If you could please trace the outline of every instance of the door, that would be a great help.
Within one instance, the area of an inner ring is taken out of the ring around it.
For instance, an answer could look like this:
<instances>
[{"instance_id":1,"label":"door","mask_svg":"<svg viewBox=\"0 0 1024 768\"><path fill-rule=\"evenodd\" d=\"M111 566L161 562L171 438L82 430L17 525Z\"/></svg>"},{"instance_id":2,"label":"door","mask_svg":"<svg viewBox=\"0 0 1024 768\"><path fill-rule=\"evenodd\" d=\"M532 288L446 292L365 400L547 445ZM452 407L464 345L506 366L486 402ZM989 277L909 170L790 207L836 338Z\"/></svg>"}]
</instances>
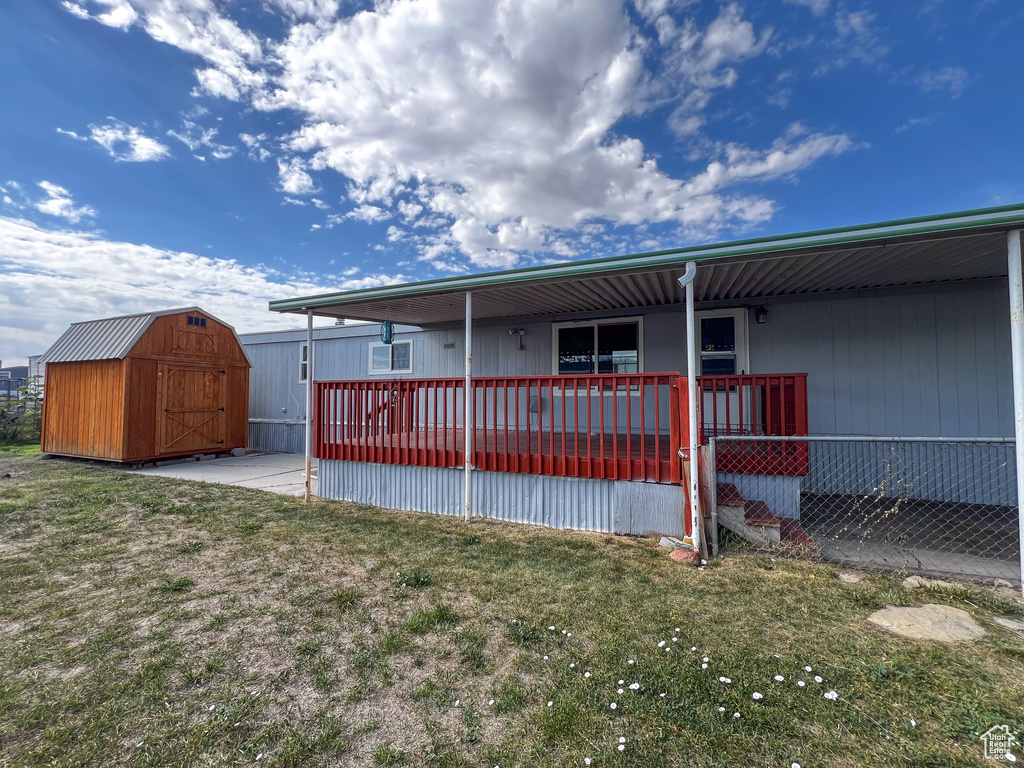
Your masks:
<instances>
[{"instance_id":1,"label":"door","mask_svg":"<svg viewBox=\"0 0 1024 768\"><path fill-rule=\"evenodd\" d=\"M747 334L747 309L716 310L695 313L698 360L698 376L707 377L740 375L749 373ZM702 419L705 435L728 434L741 434L744 425L750 423L750 412L754 404L742 397L739 386L727 380L713 382L705 380L702 390Z\"/></svg>"},{"instance_id":2,"label":"door","mask_svg":"<svg viewBox=\"0 0 1024 768\"><path fill-rule=\"evenodd\" d=\"M208 366L161 363L158 370L160 399L158 437L158 452L162 454L196 452L216 450L224 446L226 435L225 399L227 380L226 370Z\"/></svg>"}]
</instances>

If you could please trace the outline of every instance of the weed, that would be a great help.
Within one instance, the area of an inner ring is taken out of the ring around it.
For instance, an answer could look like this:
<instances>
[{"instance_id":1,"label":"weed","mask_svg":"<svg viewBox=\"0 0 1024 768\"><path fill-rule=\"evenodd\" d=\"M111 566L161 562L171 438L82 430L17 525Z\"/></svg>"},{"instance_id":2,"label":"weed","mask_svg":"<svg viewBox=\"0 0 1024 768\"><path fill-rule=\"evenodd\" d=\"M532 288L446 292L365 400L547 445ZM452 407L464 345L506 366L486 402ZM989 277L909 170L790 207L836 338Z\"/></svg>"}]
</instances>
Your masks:
<instances>
[{"instance_id":1,"label":"weed","mask_svg":"<svg viewBox=\"0 0 1024 768\"><path fill-rule=\"evenodd\" d=\"M402 765L407 763L407 753L403 750L389 746L381 745L374 754L374 766L395 766Z\"/></svg>"},{"instance_id":2,"label":"weed","mask_svg":"<svg viewBox=\"0 0 1024 768\"><path fill-rule=\"evenodd\" d=\"M415 612L406 625L407 629L414 634L424 634L439 629L450 629L455 627L459 617L449 605L439 604L430 609L421 609Z\"/></svg>"}]
</instances>

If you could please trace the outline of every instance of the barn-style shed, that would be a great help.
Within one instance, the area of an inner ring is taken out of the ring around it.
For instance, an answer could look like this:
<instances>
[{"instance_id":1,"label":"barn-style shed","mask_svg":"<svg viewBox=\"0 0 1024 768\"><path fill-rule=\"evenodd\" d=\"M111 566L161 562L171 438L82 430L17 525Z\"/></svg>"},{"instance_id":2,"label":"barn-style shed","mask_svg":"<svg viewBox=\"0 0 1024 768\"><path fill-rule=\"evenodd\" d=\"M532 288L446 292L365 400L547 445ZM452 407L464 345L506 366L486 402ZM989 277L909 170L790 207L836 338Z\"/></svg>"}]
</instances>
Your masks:
<instances>
[{"instance_id":1,"label":"barn-style shed","mask_svg":"<svg viewBox=\"0 0 1024 768\"><path fill-rule=\"evenodd\" d=\"M41 444L44 453L135 463L167 457L232 450L247 445L249 370L252 366L233 328L198 307L193 307L74 323L41 358L47 366Z\"/></svg>"}]
</instances>

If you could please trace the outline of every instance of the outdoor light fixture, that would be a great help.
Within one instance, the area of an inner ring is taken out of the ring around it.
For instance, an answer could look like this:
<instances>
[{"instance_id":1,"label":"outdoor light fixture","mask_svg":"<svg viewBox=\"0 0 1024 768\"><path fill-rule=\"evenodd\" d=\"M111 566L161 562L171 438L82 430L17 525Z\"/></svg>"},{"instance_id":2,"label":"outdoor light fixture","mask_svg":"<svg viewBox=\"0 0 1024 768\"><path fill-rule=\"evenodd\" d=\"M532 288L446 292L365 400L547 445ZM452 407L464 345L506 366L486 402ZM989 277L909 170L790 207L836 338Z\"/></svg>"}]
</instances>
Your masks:
<instances>
[{"instance_id":1,"label":"outdoor light fixture","mask_svg":"<svg viewBox=\"0 0 1024 768\"><path fill-rule=\"evenodd\" d=\"M769 311L767 307L763 305L755 309L755 319L757 324L766 324L768 320Z\"/></svg>"},{"instance_id":2,"label":"outdoor light fixture","mask_svg":"<svg viewBox=\"0 0 1024 768\"><path fill-rule=\"evenodd\" d=\"M516 329L509 329L509 334L517 337L517 351L523 351L522 338L526 332L525 330L520 328Z\"/></svg>"}]
</instances>

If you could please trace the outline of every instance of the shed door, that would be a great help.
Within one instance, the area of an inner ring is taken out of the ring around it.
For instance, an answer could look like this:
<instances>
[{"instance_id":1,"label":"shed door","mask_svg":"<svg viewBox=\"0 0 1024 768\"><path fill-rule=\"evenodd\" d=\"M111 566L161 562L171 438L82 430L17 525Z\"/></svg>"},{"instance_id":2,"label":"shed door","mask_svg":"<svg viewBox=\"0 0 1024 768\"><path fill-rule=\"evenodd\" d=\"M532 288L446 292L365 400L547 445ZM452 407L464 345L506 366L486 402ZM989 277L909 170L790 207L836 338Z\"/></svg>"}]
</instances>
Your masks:
<instances>
[{"instance_id":1,"label":"shed door","mask_svg":"<svg viewBox=\"0 0 1024 768\"><path fill-rule=\"evenodd\" d=\"M226 370L204 366L192 366L164 363L159 366L160 389L159 430L159 453L195 452L220 448L224 445L226 434L225 398L227 381Z\"/></svg>"}]
</instances>

